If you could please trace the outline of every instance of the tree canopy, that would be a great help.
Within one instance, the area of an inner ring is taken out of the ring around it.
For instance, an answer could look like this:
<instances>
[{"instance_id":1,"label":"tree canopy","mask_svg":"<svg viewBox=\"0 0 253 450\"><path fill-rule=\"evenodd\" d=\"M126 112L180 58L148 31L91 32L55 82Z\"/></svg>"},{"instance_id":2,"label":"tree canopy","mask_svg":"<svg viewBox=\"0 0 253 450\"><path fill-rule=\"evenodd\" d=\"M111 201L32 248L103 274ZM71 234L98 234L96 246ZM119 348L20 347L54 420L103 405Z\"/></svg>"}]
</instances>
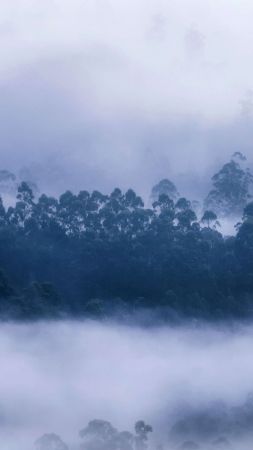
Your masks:
<instances>
[{"instance_id":1,"label":"tree canopy","mask_svg":"<svg viewBox=\"0 0 253 450\"><path fill-rule=\"evenodd\" d=\"M243 210L252 197L251 192L251 188L253 185L253 176L250 169L242 167L242 164L247 160L240 152L236 152L233 156L230 162L226 163L212 178L212 182L213 186L205 200L204 204L205 208L213 211L221 217L237 216L241 216Z\"/></svg>"},{"instance_id":2,"label":"tree canopy","mask_svg":"<svg viewBox=\"0 0 253 450\"><path fill-rule=\"evenodd\" d=\"M218 230L218 216L213 210L206 210L202 218L198 219L190 201L183 197L175 201L163 192L150 208L145 207L141 198L131 189L124 193L117 187L110 195L95 191L81 191L77 194L68 191L56 198L43 194L36 199L30 186L24 182L19 185L16 204L6 209L0 200L0 301L0 313L2 318L11 317L25 319L71 315L77 316L107 317L113 313L118 314L133 312L144 308L153 312L163 309L162 317L169 317L175 313L180 316L209 317L245 317L252 312L253 267L253 225L252 218L253 202L246 205L236 236L225 238Z\"/></svg>"}]
</instances>

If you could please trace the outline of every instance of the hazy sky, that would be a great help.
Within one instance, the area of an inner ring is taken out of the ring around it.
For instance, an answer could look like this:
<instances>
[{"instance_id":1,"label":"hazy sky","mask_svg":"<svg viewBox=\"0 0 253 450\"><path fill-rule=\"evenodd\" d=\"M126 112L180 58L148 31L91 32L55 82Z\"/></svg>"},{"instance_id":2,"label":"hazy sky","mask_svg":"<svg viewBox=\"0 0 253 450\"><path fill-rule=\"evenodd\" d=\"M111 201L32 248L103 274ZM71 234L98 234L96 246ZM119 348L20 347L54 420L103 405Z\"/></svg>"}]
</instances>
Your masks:
<instances>
[{"instance_id":1,"label":"hazy sky","mask_svg":"<svg viewBox=\"0 0 253 450\"><path fill-rule=\"evenodd\" d=\"M217 160L224 162L235 149L252 154L253 70L252 46L253 42L253 4L250 0L44 0L1 0L0 5L0 137L0 167L17 170L23 166L31 167L44 187L48 183L57 189L70 188L98 188L107 190L116 185L126 187L130 185L145 193L151 184L163 177L170 176L183 184L192 184L187 173L194 170L200 176L195 179L195 190L202 186L206 170L215 168Z\"/></svg>"}]
</instances>

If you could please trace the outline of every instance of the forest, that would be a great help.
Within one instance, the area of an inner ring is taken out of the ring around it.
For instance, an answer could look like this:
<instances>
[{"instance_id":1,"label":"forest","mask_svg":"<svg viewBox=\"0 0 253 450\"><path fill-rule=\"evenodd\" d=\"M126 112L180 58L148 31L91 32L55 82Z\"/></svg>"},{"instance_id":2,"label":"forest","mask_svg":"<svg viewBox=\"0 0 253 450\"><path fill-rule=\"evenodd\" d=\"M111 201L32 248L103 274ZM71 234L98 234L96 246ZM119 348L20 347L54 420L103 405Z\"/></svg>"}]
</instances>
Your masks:
<instances>
[{"instance_id":1,"label":"forest","mask_svg":"<svg viewBox=\"0 0 253 450\"><path fill-rule=\"evenodd\" d=\"M167 320L175 320L180 317L215 319L232 318L247 318L253 316L253 203L251 193L253 178L250 169L244 167L246 158L238 151L213 177L211 189L202 203L180 196L173 182L167 179L162 180L152 188L149 205L144 205L142 198L131 189L123 192L117 187L109 195L96 191L81 191L77 194L67 191L58 198L36 193L33 185L27 181L21 181L17 187L16 203L7 207L1 199L0 204L0 314L2 319L23 319L31 320L41 318L78 317L104 318L113 316L124 317L143 311L151 312ZM228 236L220 231L220 223L225 218L234 222L236 234ZM2 185L15 177L7 171L0 171Z\"/></svg>"}]
</instances>

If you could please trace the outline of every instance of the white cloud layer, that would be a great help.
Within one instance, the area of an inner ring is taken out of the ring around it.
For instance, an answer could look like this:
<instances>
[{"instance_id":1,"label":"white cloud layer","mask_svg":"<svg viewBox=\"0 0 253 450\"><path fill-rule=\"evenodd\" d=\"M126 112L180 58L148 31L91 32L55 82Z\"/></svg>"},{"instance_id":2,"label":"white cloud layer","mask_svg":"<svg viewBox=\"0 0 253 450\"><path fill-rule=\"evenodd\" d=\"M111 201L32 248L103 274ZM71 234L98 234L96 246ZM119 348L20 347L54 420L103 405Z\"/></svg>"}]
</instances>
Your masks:
<instances>
[{"instance_id":1,"label":"white cloud layer","mask_svg":"<svg viewBox=\"0 0 253 450\"><path fill-rule=\"evenodd\" d=\"M220 400L231 406L237 406L244 402L248 394L253 388L253 366L250 358L253 341L252 328L224 329L215 329L204 327L198 329L184 328L161 328L145 329L110 324L66 322L52 322L29 325L1 324L0 331L0 440L8 450L27 450L35 439L45 432L57 432L66 441L73 444L78 443L78 431L85 426L90 419L98 418L110 420L119 429L132 428L135 421L141 418L152 423L155 429L155 438L161 433L167 438L174 415L180 405L198 407Z\"/></svg>"},{"instance_id":2,"label":"white cloud layer","mask_svg":"<svg viewBox=\"0 0 253 450\"><path fill-rule=\"evenodd\" d=\"M1 96L0 115L1 148L0 165L19 168L23 165L41 166L42 178L51 178L45 167L60 167L61 177L70 188L100 188L111 189L116 183L125 188L127 184L144 192L158 179L170 174L187 172L190 168L204 171L218 159L225 159L238 147L250 155L252 151L253 75L252 42L253 5L251 1L225 0L44 0L40 2L33 0L2 0L0 4L0 92Z\"/></svg>"},{"instance_id":3,"label":"white cloud layer","mask_svg":"<svg viewBox=\"0 0 253 450\"><path fill-rule=\"evenodd\" d=\"M31 1L18 1L8 2L4 0L0 4L1 22L0 26L1 38L1 72L2 78L13 76L26 65L37 63L41 60L55 61L67 58L66 62L73 71L72 76L80 107L85 99L85 91L91 89L96 107L98 107L101 115L110 113L131 111L138 115L145 113L148 117L186 114L203 115L203 118L225 119L233 117L237 112L244 97L252 88L252 50L253 34L252 30L253 6L251 1L225 0L206 0L202 3L198 0L157 0L119 1L113 0ZM64 70L58 72L58 84L71 80L64 80Z\"/></svg>"}]
</instances>

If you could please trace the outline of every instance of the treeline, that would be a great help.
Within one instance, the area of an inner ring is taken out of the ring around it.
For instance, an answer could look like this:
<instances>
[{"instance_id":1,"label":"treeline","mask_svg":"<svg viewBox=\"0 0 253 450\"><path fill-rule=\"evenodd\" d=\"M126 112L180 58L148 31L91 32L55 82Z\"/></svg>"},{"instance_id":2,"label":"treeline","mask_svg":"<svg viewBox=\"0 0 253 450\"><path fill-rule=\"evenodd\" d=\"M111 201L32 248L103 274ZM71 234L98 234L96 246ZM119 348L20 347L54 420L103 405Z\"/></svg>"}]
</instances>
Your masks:
<instances>
[{"instance_id":1,"label":"treeline","mask_svg":"<svg viewBox=\"0 0 253 450\"><path fill-rule=\"evenodd\" d=\"M92 192L82 191L77 195L67 191L57 199L44 194L36 201L29 185L24 182L19 185L16 206L6 209L0 201L0 305L1 317L24 318L52 317L64 315L102 317L112 314L122 314L144 309L163 311L163 316L177 314L185 316L214 318L250 316L253 311L253 203L249 203L245 209L242 223L238 225L238 231L235 237L224 238L217 230L217 216L211 211L205 211L201 220L198 220L190 201L184 198L174 201L165 194L161 194L151 208L145 208L142 199L131 189L124 193L116 188L109 196L96 191Z\"/></svg>"},{"instance_id":2,"label":"treeline","mask_svg":"<svg viewBox=\"0 0 253 450\"><path fill-rule=\"evenodd\" d=\"M105 420L91 420L86 427L79 432L79 438L81 439L80 450L146 450L150 449L157 450L169 449L186 450L198 450L202 448L230 449L234 449L234 443L240 444L252 441L253 399L252 394L248 394L244 402L232 407L220 400L205 404L196 408L192 407L181 408L174 416L164 418L165 429L161 436L156 433L152 439L153 427L141 420L135 422L134 431L119 431L109 422ZM34 446L35 450L68 450L72 449L57 435L53 433L49 434L45 434L36 441ZM162 446L161 441L164 441Z\"/></svg>"},{"instance_id":3,"label":"treeline","mask_svg":"<svg viewBox=\"0 0 253 450\"><path fill-rule=\"evenodd\" d=\"M148 450L148 435L153 431L151 426L147 424L142 420L136 421L134 428L134 433L127 431L119 431L107 421L96 419L89 422L87 426L79 432L79 436L82 440L80 446L80 450ZM51 450L55 449L60 450L69 450L69 448L58 435L53 433L44 435L36 441L34 446L35 450Z\"/></svg>"}]
</instances>

